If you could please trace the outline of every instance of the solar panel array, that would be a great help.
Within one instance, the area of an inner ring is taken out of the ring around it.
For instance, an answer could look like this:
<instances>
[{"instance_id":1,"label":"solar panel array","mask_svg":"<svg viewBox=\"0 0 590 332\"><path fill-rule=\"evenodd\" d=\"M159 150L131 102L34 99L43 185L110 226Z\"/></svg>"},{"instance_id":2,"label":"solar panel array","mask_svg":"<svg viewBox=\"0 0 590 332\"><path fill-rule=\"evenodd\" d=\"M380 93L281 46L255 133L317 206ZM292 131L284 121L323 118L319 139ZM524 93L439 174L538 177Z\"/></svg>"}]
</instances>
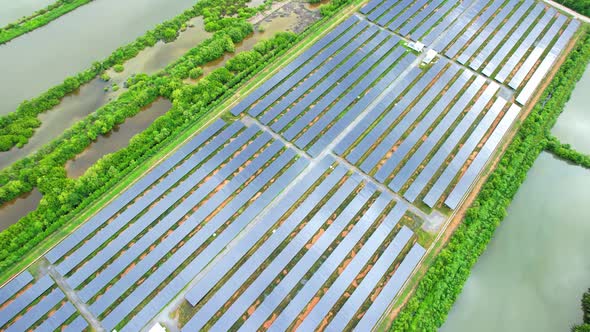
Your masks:
<instances>
[{"instance_id":1,"label":"solar panel array","mask_svg":"<svg viewBox=\"0 0 590 332\"><path fill-rule=\"evenodd\" d=\"M320 320L327 319L329 311L334 314L344 310L348 313L357 313L372 294L379 293L380 285L407 279L402 276L415 267L421 255L406 260L405 254L413 246L419 247L411 230L399 223L408 209L405 203L395 202L390 195L379 191L375 186L330 157L325 157L306 176L306 181L298 182L273 209L269 210L248 234L244 237L189 290L185 297L198 310L182 331L194 331L202 329L223 330L234 328L245 331L256 330L263 326L270 330L285 330L301 319L305 323L310 311ZM354 297L349 299L350 304L342 307L336 303L354 279L363 279L363 285L353 290ZM396 262L406 262L403 269L396 268ZM378 264L371 266L366 264L378 258ZM396 296L394 292L383 296Z\"/></svg>"},{"instance_id":2,"label":"solar panel array","mask_svg":"<svg viewBox=\"0 0 590 332\"><path fill-rule=\"evenodd\" d=\"M369 20L381 26L387 26L391 31L416 41L421 41L428 47L451 58L502 83L507 83L512 89L519 89L526 77L539 73L532 82L528 81L517 101L523 105L537 88L553 62L563 51L579 26L579 22L566 16L549 6L532 0L471 0L459 2L450 1L392 0L381 1L373 0L359 11ZM538 65L543 59L548 59L545 66ZM541 71L532 71L536 65ZM563 44L557 41L562 38Z\"/></svg>"},{"instance_id":3,"label":"solar panel array","mask_svg":"<svg viewBox=\"0 0 590 332\"><path fill-rule=\"evenodd\" d=\"M228 123L218 119L130 187L45 255L53 273L63 277L58 286L49 275L36 277L25 271L0 289L0 329L9 331L36 330L80 331L90 328L84 317L93 316L105 330L139 331L167 308L183 305L192 316L182 323L184 331L237 329L242 330L370 330L377 324L426 252L410 228L416 211L445 206L456 210L498 148L522 109L513 103L527 104L578 30L580 23L535 0L370 0L359 13L345 20L236 104L231 113L244 119ZM402 45L407 39L423 43L447 56L438 56L428 65L419 65L423 58ZM77 301L70 302L62 287L72 288ZM88 309L83 316L76 309L78 299Z\"/></svg>"}]
</instances>

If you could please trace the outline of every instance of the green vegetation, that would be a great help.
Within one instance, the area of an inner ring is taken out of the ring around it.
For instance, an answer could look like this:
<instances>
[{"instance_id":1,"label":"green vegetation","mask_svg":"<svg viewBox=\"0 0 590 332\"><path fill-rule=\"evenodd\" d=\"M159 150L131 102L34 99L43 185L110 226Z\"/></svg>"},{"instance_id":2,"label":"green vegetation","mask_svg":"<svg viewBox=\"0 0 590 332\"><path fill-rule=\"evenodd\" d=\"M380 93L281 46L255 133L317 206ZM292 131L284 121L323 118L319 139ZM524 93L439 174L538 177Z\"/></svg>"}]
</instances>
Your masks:
<instances>
[{"instance_id":1,"label":"green vegetation","mask_svg":"<svg viewBox=\"0 0 590 332\"><path fill-rule=\"evenodd\" d=\"M590 289L587 289L589 290L585 293L584 293L581 301L581 305L583 314L583 324L581 325L576 326L572 327L572 332L589 332L590 330Z\"/></svg>"},{"instance_id":2,"label":"green vegetation","mask_svg":"<svg viewBox=\"0 0 590 332\"><path fill-rule=\"evenodd\" d=\"M0 118L0 151L7 151L15 146L23 146L34 133L34 129L39 127L42 123L36 118L39 114L47 111L59 104L62 98L76 91L79 87L104 73L108 68L121 64L137 55L141 50L154 45L159 41L171 41L177 36L177 32L186 22L195 17L203 15L207 31L214 32L226 30L226 34L233 33L232 39L241 35L234 28L249 25L245 19L255 14L257 9L246 7L247 0L202 0L190 9L170 20L159 25L133 42L114 51L109 57L102 61L94 63L90 68L71 77L66 78L63 83L56 86L30 101L25 101L19 105L16 111ZM220 50L216 49L210 49L211 53L205 57L211 59ZM213 39L226 38L218 33ZM187 69L187 76L189 71L192 67ZM172 37L170 31L174 32Z\"/></svg>"},{"instance_id":3,"label":"green vegetation","mask_svg":"<svg viewBox=\"0 0 590 332\"><path fill-rule=\"evenodd\" d=\"M568 161L575 164L586 168L590 168L590 156L577 151L568 144L561 143L556 137L550 136L547 140L546 147L547 151L551 152L556 156L560 158Z\"/></svg>"},{"instance_id":4,"label":"green vegetation","mask_svg":"<svg viewBox=\"0 0 590 332\"><path fill-rule=\"evenodd\" d=\"M590 0L555 0L556 2L561 4L572 9L573 10L577 11L577 12L586 16L590 16Z\"/></svg>"},{"instance_id":5,"label":"green vegetation","mask_svg":"<svg viewBox=\"0 0 590 332\"><path fill-rule=\"evenodd\" d=\"M38 11L27 17L21 19L15 22L11 23L0 29L0 44L4 44L24 34L43 26L75 9L94 0L57 0L56 2Z\"/></svg>"},{"instance_id":6,"label":"green vegetation","mask_svg":"<svg viewBox=\"0 0 590 332\"><path fill-rule=\"evenodd\" d=\"M463 223L459 226L445 247L435 259L423 278L419 282L413 295L394 321L390 331L436 331L444 322L447 315L469 275L471 269L490 241L496 228L505 217L507 208L519 187L526 177L528 171L545 147L547 133L554 124L569 98L577 82L581 78L590 59L590 35L584 32L576 46L541 96L540 100L523 123L496 168L483 186L478 196L466 213Z\"/></svg>"},{"instance_id":7,"label":"green vegetation","mask_svg":"<svg viewBox=\"0 0 590 332\"><path fill-rule=\"evenodd\" d=\"M113 66L113 70L117 73L120 73L124 71L124 66L121 64L117 64Z\"/></svg>"}]
</instances>

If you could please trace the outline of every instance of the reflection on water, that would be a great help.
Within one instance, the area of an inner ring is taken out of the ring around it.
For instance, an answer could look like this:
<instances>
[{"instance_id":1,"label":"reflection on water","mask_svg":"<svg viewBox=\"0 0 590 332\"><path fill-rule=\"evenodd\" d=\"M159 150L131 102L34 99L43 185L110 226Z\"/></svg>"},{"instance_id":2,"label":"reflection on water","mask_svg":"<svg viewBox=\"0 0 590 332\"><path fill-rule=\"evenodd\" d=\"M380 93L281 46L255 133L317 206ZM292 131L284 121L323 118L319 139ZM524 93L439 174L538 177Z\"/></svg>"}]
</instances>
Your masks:
<instances>
[{"instance_id":1,"label":"reflection on water","mask_svg":"<svg viewBox=\"0 0 590 332\"><path fill-rule=\"evenodd\" d=\"M42 195L35 187L31 192L24 195L10 202L3 204L0 208L0 231L1 231L7 228L11 225L15 223L27 214L37 208L42 197Z\"/></svg>"},{"instance_id":2,"label":"reflection on water","mask_svg":"<svg viewBox=\"0 0 590 332\"><path fill-rule=\"evenodd\" d=\"M99 136L87 149L66 163L66 170L69 177L76 178L82 175L91 166L106 154L115 152L127 146L132 137L146 129L155 119L164 114L171 108L172 104L167 99L159 99L133 117L128 119L108 134Z\"/></svg>"},{"instance_id":3,"label":"reflection on water","mask_svg":"<svg viewBox=\"0 0 590 332\"><path fill-rule=\"evenodd\" d=\"M570 101L567 103L563 114L561 114L555 126L552 130L553 135L557 137L564 143L569 143L575 148L585 153L590 154L590 74L590 67L589 65L582 78L577 84L572 94Z\"/></svg>"},{"instance_id":4,"label":"reflection on water","mask_svg":"<svg viewBox=\"0 0 590 332\"><path fill-rule=\"evenodd\" d=\"M445 332L530 331L542 332L569 331L570 326L581 321L580 299L583 293L590 285L590 260L588 256L588 240L590 236L590 192L590 171L568 164L544 152L535 163L508 210L508 215L496 231L493 239L475 267L441 331Z\"/></svg>"}]
</instances>

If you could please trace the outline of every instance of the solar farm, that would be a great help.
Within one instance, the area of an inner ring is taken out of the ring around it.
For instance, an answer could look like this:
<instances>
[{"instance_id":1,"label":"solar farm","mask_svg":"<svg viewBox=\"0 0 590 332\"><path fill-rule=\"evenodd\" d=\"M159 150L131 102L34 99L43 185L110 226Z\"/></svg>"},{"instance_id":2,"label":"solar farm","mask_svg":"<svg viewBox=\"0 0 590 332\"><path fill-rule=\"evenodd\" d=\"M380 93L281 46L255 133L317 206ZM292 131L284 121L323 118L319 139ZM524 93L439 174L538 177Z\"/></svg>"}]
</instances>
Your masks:
<instances>
[{"instance_id":1,"label":"solar farm","mask_svg":"<svg viewBox=\"0 0 590 332\"><path fill-rule=\"evenodd\" d=\"M0 289L0 330L17 331L149 330L155 323L172 320L181 331L344 330L370 331L379 324L431 245L420 236L428 226L446 219L461 205L545 79L563 54L581 23L540 2L508 0L477 1L371 0L247 95L241 97L231 110L232 120L218 120L202 130L43 256L43 270L22 272Z\"/></svg>"}]
</instances>

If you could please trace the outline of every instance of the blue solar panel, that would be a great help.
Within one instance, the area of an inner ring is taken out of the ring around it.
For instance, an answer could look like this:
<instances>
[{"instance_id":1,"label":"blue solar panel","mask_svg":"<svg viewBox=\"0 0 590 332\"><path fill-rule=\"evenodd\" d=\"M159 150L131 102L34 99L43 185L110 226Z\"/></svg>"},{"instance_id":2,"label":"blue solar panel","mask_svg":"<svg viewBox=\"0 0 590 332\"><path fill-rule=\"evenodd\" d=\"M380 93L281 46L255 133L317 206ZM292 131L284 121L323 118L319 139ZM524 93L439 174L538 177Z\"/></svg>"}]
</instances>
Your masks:
<instances>
[{"instance_id":1,"label":"blue solar panel","mask_svg":"<svg viewBox=\"0 0 590 332\"><path fill-rule=\"evenodd\" d=\"M430 127L435 121L449 105L458 94L463 91L463 87L472 76L471 72L465 71L445 93L433 107L424 117L409 135L403 141L392 155L377 172L374 177L380 182L384 182L412 148L416 145Z\"/></svg>"},{"instance_id":2,"label":"blue solar panel","mask_svg":"<svg viewBox=\"0 0 590 332\"><path fill-rule=\"evenodd\" d=\"M415 243L414 245L404 260L397 269L395 273L386 285L381 291L369 309L365 313L354 329L354 331L370 331L374 327L385 312L403 285L417 265L425 253L425 249Z\"/></svg>"},{"instance_id":3,"label":"blue solar panel","mask_svg":"<svg viewBox=\"0 0 590 332\"><path fill-rule=\"evenodd\" d=\"M522 19L526 13L534 4L534 0L525 0L519 8L510 16L509 20L502 24L501 28L496 32L491 40L486 43L483 49L479 52L475 58L469 65L470 68L477 70L500 44L504 40L508 34Z\"/></svg>"},{"instance_id":4,"label":"blue solar panel","mask_svg":"<svg viewBox=\"0 0 590 332\"><path fill-rule=\"evenodd\" d=\"M445 37L443 34L448 27L466 10L470 3L464 2L460 2L457 7L456 7L447 15L445 15L441 22L425 36L422 41L425 45L429 45L435 41L438 38L442 36Z\"/></svg>"},{"instance_id":5,"label":"blue solar panel","mask_svg":"<svg viewBox=\"0 0 590 332\"><path fill-rule=\"evenodd\" d=\"M555 15L557 11L551 7L546 13L537 23L522 42L519 43L518 47L507 61L503 64L501 69L496 76L495 79L500 82L504 82L517 65L522 61L522 59L548 25Z\"/></svg>"},{"instance_id":6,"label":"blue solar panel","mask_svg":"<svg viewBox=\"0 0 590 332\"><path fill-rule=\"evenodd\" d=\"M526 77L545 51L549 46L553 39L558 35L560 30L567 19L567 17L563 15L559 15L550 28L544 35L540 42L536 45L532 52L530 53L525 62L521 65L519 69L510 82L509 86L516 89L520 86Z\"/></svg>"},{"instance_id":7,"label":"blue solar panel","mask_svg":"<svg viewBox=\"0 0 590 332\"><path fill-rule=\"evenodd\" d=\"M273 290L270 294L264 296L264 300L255 311L239 329L243 331L250 331L258 329L266 319L276 308L283 300L286 295L298 284L304 275L322 255L324 252L341 233L344 229L365 204L375 191L374 188L365 187L346 207L342 212L325 230L320 237L309 249L305 254Z\"/></svg>"},{"instance_id":8,"label":"blue solar panel","mask_svg":"<svg viewBox=\"0 0 590 332\"><path fill-rule=\"evenodd\" d=\"M411 39L414 41L418 41L425 34L431 29L432 29L434 25L442 19L445 20L447 15L451 9L453 9L458 3L451 1L446 1L438 10L423 23L411 34Z\"/></svg>"},{"instance_id":9,"label":"blue solar panel","mask_svg":"<svg viewBox=\"0 0 590 332\"><path fill-rule=\"evenodd\" d=\"M285 268L287 265L316 233L359 184L361 176L349 178L334 194L328 201L323 208L319 210L291 240L283 250L271 260L264 270L257 274L256 278L233 303L211 329L214 331L222 330L224 326L231 326L249 307ZM202 323L206 323L205 319Z\"/></svg>"},{"instance_id":10,"label":"blue solar panel","mask_svg":"<svg viewBox=\"0 0 590 332\"><path fill-rule=\"evenodd\" d=\"M461 15L458 18L441 38L436 41L432 46L432 50L433 49L440 53L450 45L458 36L459 40L462 37L461 33L466 27L470 25L487 3L489 1L476 0L472 6L470 7Z\"/></svg>"},{"instance_id":11,"label":"blue solar panel","mask_svg":"<svg viewBox=\"0 0 590 332\"><path fill-rule=\"evenodd\" d=\"M208 271L206 277L201 279L191 290L186 293L185 298L190 304L194 306L225 276L229 273L229 271L254 245L276 222L281 217L294 205L297 200L301 198L330 166L333 162L333 158L325 158L305 176L306 181L297 182L293 188L284 196L270 212L265 215L263 219L259 222L225 255L221 259L210 271Z\"/></svg>"},{"instance_id":12,"label":"blue solar panel","mask_svg":"<svg viewBox=\"0 0 590 332\"><path fill-rule=\"evenodd\" d=\"M388 29L392 31L396 31L400 26L404 24L415 14L423 7L427 4L428 0L418 0L414 5L405 11L388 26Z\"/></svg>"},{"instance_id":13,"label":"blue solar panel","mask_svg":"<svg viewBox=\"0 0 590 332\"><path fill-rule=\"evenodd\" d=\"M385 0L380 6L367 16L367 20L374 21L384 14L385 12L390 10L394 4L398 2L400 0Z\"/></svg>"},{"instance_id":14,"label":"blue solar panel","mask_svg":"<svg viewBox=\"0 0 590 332\"><path fill-rule=\"evenodd\" d=\"M87 327L88 327L88 323L86 321L82 316L78 316L77 318L64 329L63 328L63 332L79 332L83 330Z\"/></svg>"},{"instance_id":15,"label":"blue solar panel","mask_svg":"<svg viewBox=\"0 0 590 332\"><path fill-rule=\"evenodd\" d=\"M84 301L88 301L111 280L130 265L135 259L182 218L203 198L207 196L250 158L262 148L270 139L270 133L260 136L236 157L226 164L213 176L196 190L185 200L181 203L169 214L161 220L147 233L134 243L132 247L128 249L82 289L79 294L80 298ZM110 259L113 255L100 255L100 261L94 264L85 271L86 266L91 265L92 260L68 279L68 284L77 286L83 280ZM282 148L282 144L276 142L263 152L263 160L252 165L258 165L265 162ZM206 167L198 170L193 174L203 178L218 166ZM246 166L240 174L248 177L258 170L253 166ZM123 240L125 237L122 233L118 238L112 241L107 248L113 246L119 239ZM188 182L193 185L201 180ZM79 278L78 273L84 273ZM69 281L74 279L78 282Z\"/></svg>"},{"instance_id":16,"label":"blue solar panel","mask_svg":"<svg viewBox=\"0 0 590 332\"><path fill-rule=\"evenodd\" d=\"M519 44L519 40L523 37L527 30L533 25L537 18L543 11L545 7L542 4L538 3L534 9L530 12L524 20L520 19L520 24L516 30L510 34L510 36L503 44L503 45L494 55L483 70L482 73L488 77L492 75L492 74L514 47Z\"/></svg>"},{"instance_id":17,"label":"blue solar panel","mask_svg":"<svg viewBox=\"0 0 590 332\"><path fill-rule=\"evenodd\" d=\"M252 116L257 116L267 109L268 107L292 88L300 81L304 79L307 75L320 66L359 34L369 25L366 21L362 21L362 22L354 26L341 37L323 51L315 58L304 65L297 71L290 76L287 80L278 85L267 95L257 103L252 108L248 113Z\"/></svg>"},{"instance_id":18,"label":"blue solar panel","mask_svg":"<svg viewBox=\"0 0 590 332\"><path fill-rule=\"evenodd\" d=\"M372 27L356 38L344 48L341 52L311 75L300 85L298 86L276 105L263 115L260 119L263 124L267 124L277 117L288 107L299 99L303 95L311 89L315 91L312 95L316 95L319 91L323 91L345 74L341 69L328 76L333 69L344 61L347 57L356 52L363 43L379 30L376 28ZM375 46L386 37L385 33L379 35L366 46L370 48ZM360 60L356 54L340 67L350 68L349 66L353 65ZM307 96L300 102L306 106L313 101L313 97ZM321 79L323 81L314 88L314 87ZM361 49L360 54L364 53Z\"/></svg>"},{"instance_id":19,"label":"blue solar panel","mask_svg":"<svg viewBox=\"0 0 590 332\"><path fill-rule=\"evenodd\" d=\"M13 279L1 288L0 289L0 305L4 303L18 292L24 287L32 281L33 281L33 277L28 271L24 271L24 272L20 274Z\"/></svg>"},{"instance_id":20,"label":"blue solar panel","mask_svg":"<svg viewBox=\"0 0 590 332\"><path fill-rule=\"evenodd\" d=\"M452 151L456 145L471 126L499 88L498 84L492 83L483 93L445 141L436 153L430 160L407 191L404 193L404 197L413 203L416 198L427 184ZM395 177L388 187L395 191L399 191L404 182L398 182ZM449 124L445 123L444 127L445 131Z\"/></svg>"},{"instance_id":21,"label":"blue solar panel","mask_svg":"<svg viewBox=\"0 0 590 332\"><path fill-rule=\"evenodd\" d=\"M193 331L198 330L198 327L204 325L242 284L242 281L252 274L284 240L301 222L309 213L329 192L342 178L347 173L347 168L343 166L338 166L310 195L298 208L293 211L290 215L254 253L249 256L247 260L233 275L209 300L190 320L183 329L185 331Z\"/></svg>"},{"instance_id":22,"label":"blue solar panel","mask_svg":"<svg viewBox=\"0 0 590 332\"><path fill-rule=\"evenodd\" d=\"M357 146L353 148L346 158L350 162L354 164L361 158L398 117L425 89L432 81L436 75L438 75L445 65L444 61L440 61L425 74L407 93L403 95L401 100L396 104L361 141ZM370 113L369 119L376 119L395 102L397 96L390 98L385 98L379 103L375 107ZM348 137L341 144L349 145L353 143ZM363 121L362 126L370 126L370 121ZM403 92L401 89L395 93L399 94Z\"/></svg>"},{"instance_id":23,"label":"blue solar panel","mask_svg":"<svg viewBox=\"0 0 590 332\"><path fill-rule=\"evenodd\" d=\"M354 291L342 306L326 328L329 331L343 331L359 309L383 277L396 257L400 254L405 244L404 239L411 237L413 233L408 227L403 226L396 238L385 249L360 284L356 287Z\"/></svg>"},{"instance_id":24,"label":"blue solar panel","mask_svg":"<svg viewBox=\"0 0 590 332\"><path fill-rule=\"evenodd\" d=\"M475 129L459 150L452 160L430 190L424 199L424 202L430 207L434 207L440 197L472 153L506 104L505 100L499 97L482 119L477 125Z\"/></svg>"},{"instance_id":25,"label":"blue solar panel","mask_svg":"<svg viewBox=\"0 0 590 332\"><path fill-rule=\"evenodd\" d=\"M402 136L439 94L452 78L456 75L459 70L458 66L452 65L449 69L445 71L441 77L432 85L420 99L386 135L376 147L371 147L371 151L360 167L363 171L368 172L375 167L384 156L389 152ZM371 133L371 137L378 137L387 131L387 127L391 125L389 123L386 128L380 124L374 129L383 128L379 135ZM378 142L375 140L369 144L373 145ZM399 110L404 113L404 108ZM414 99L409 102L417 101Z\"/></svg>"},{"instance_id":26,"label":"blue solar panel","mask_svg":"<svg viewBox=\"0 0 590 332\"><path fill-rule=\"evenodd\" d=\"M50 331L54 331L62 326L64 322L76 312L76 308L69 302L66 303L45 320L45 321L36 328L35 327L35 331L42 332Z\"/></svg>"},{"instance_id":27,"label":"blue solar panel","mask_svg":"<svg viewBox=\"0 0 590 332\"><path fill-rule=\"evenodd\" d=\"M182 147L170 157L156 167L150 172L103 209L69 236L44 255L52 265L57 261L110 218L114 215L150 186L158 179L169 171L175 165L200 146L225 125L225 121L218 120L211 125L196 136L188 143Z\"/></svg>"},{"instance_id":28,"label":"blue solar panel","mask_svg":"<svg viewBox=\"0 0 590 332\"><path fill-rule=\"evenodd\" d=\"M382 0L371 0L370 2L359 10L359 12L366 15L368 13L378 6L380 3L381 5Z\"/></svg>"},{"instance_id":29,"label":"blue solar panel","mask_svg":"<svg viewBox=\"0 0 590 332\"><path fill-rule=\"evenodd\" d=\"M233 178L223 190L216 193L171 234L163 241L159 244L130 271L105 292L106 293L89 308L97 315L101 313L122 293L136 282L149 269L163 257L183 239L198 225L208 216L218 208L218 206L230 196L253 174L271 158L277 151L279 147L277 143L262 153L247 166L243 171L244 176L237 176ZM166 271L159 269L156 273L150 276L151 280L157 277L163 277L167 276ZM175 253L175 257L180 256L182 252L187 251L186 243L182 248ZM194 242L202 239L199 232L188 241ZM168 259L165 266L182 263L182 260L170 263L172 261ZM212 227L213 223L210 221L201 231L205 231ZM243 191L234 198L234 200L245 196L247 192ZM254 187L257 183L252 182L249 188ZM223 211L229 211L229 208L222 210ZM174 269L168 271L170 274ZM283 161L284 157L279 160Z\"/></svg>"},{"instance_id":30,"label":"blue solar panel","mask_svg":"<svg viewBox=\"0 0 590 332\"><path fill-rule=\"evenodd\" d=\"M488 6L484 13L479 16L475 21L470 24L467 28L459 37L451 47L445 52L449 57L453 57L465 46L468 41L472 39L475 34L483 27L493 14L495 14L503 3L503 1L493 1L492 5ZM476 45L478 47L482 45Z\"/></svg>"},{"instance_id":31,"label":"blue solar panel","mask_svg":"<svg viewBox=\"0 0 590 332\"><path fill-rule=\"evenodd\" d=\"M26 312L16 319L5 331L10 332L15 332L26 331L38 320L45 315L62 300L65 296L60 289L57 288L52 291L46 296L34 305L30 306Z\"/></svg>"},{"instance_id":32,"label":"blue solar panel","mask_svg":"<svg viewBox=\"0 0 590 332\"><path fill-rule=\"evenodd\" d=\"M54 281L47 275L38 281L34 283L31 287L17 297L11 302L2 309L0 317L0 327L4 325L13 318L24 309L26 308L40 296L52 286L54 285Z\"/></svg>"},{"instance_id":33,"label":"blue solar panel","mask_svg":"<svg viewBox=\"0 0 590 332\"><path fill-rule=\"evenodd\" d=\"M133 204L113 221L98 232L94 236L75 251L55 268L61 275L65 275L90 255L106 241L112 237L120 230L124 227L147 207L147 203L152 203L162 195L161 191L152 191L143 197L150 196L146 200L142 200L140 204ZM130 241L146 227L182 197L197 183L206 175L198 172L193 174L185 181L184 181L161 200L156 203L155 208L150 209L129 227L124 232L125 236L118 236L118 242L111 242L104 250L112 255L116 254L123 245ZM227 156L233 154L251 138L257 133L258 129L253 127L247 129L233 141L223 149L224 153L218 154L208 161L206 165L212 165L213 167L206 166L201 169L211 170L215 169ZM185 174L195 165L192 163L180 168L178 175L163 181L158 184L165 188L169 188L176 183L180 176ZM215 151L216 144L211 146L207 145L203 151L208 154ZM78 284L84 280L73 279L72 282L77 282ZM219 138L224 139L221 134ZM99 256L95 259L102 259Z\"/></svg>"},{"instance_id":34,"label":"blue solar panel","mask_svg":"<svg viewBox=\"0 0 590 332\"><path fill-rule=\"evenodd\" d=\"M377 251L381 247L384 240L388 237L392 230L386 223L382 223L374 232L338 277L330 286L322 297L308 314L298 328L303 331L313 331L317 326L331 310L334 305L358 275L369 260ZM413 233L408 228L401 228L408 231L400 231L395 237L393 241L398 253L410 239Z\"/></svg>"},{"instance_id":35,"label":"blue solar panel","mask_svg":"<svg viewBox=\"0 0 590 332\"><path fill-rule=\"evenodd\" d=\"M386 14L381 17L377 22L378 25L383 26L384 26L389 22L396 17L407 8L410 4L414 2L414 0L401 0L403 1L393 7L389 6L386 6L381 13L382 13L387 10L389 10Z\"/></svg>"},{"instance_id":36,"label":"blue solar panel","mask_svg":"<svg viewBox=\"0 0 590 332\"><path fill-rule=\"evenodd\" d=\"M394 46L391 44L387 44L382 48L372 52L372 56L370 56L355 69L338 82L336 86L322 97L309 111L300 118L284 133L284 137L291 141L297 134L302 132L316 117L320 117L323 112L334 103L336 99L342 95L355 84L360 77L371 69L372 66L376 64L383 55ZM301 148L305 147L319 132L306 132L296 141L296 145ZM357 95L350 95L346 94L340 101L342 101L342 108L335 109L339 114L346 106L353 102ZM340 68L346 74L352 66L344 66ZM355 62L355 64L361 60L360 55Z\"/></svg>"},{"instance_id":37,"label":"blue solar panel","mask_svg":"<svg viewBox=\"0 0 590 332\"><path fill-rule=\"evenodd\" d=\"M360 20L357 16L352 16L348 19L339 25L320 40L312 45L311 47L282 69L272 77L264 82L260 87L251 93L243 100L234 107L231 111L232 115L237 115L243 112L289 75L311 59L314 55L324 48L354 24L358 23Z\"/></svg>"},{"instance_id":38,"label":"blue solar panel","mask_svg":"<svg viewBox=\"0 0 590 332\"><path fill-rule=\"evenodd\" d=\"M405 36L411 32L417 26L429 15L435 10L439 7L443 0L435 0L430 3L426 3L424 8L409 21L403 25L403 27L399 30L400 34Z\"/></svg>"},{"instance_id":39,"label":"blue solar panel","mask_svg":"<svg viewBox=\"0 0 590 332\"><path fill-rule=\"evenodd\" d=\"M472 57L474 53L484 45L486 41L500 26L506 18L512 11L520 2L520 0L510 0L502 9L484 28L461 54L458 59L461 64L465 64Z\"/></svg>"},{"instance_id":40,"label":"blue solar panel","mask_svg":"<svg viewBox=\"0 0 590 332\"><path fill-rule=\"evenodd\" d=\"M580 22L576 20L572 20L568 26L551 49L549 53L538 67L515 100L523 105L528 101L544 78L549 71L553 66L558 57L570 41L574 34L580 26Z\"/></svg>"},{"instance_id":41,"label":"blue solar panel","mask_svg":"<svg viewBox=\"0 0 590 332\"><path fill-rule=\"evenodd\" d=\"M445 201L445 204L452 209L456 208L465 194L469 189L495 150L506 133L513 123L520 111L520 107L512 105L508 112L505 114L471 164L459 181L448 197Z\"/></svg>"},{"instance_id":42,"label":"blue solar panel","mask_svg":"<svg viewBox=\"0 0 590 332\"><path fill-rule=\"evenodd\" d=\"M154 272L107 316L103 321L103 325L109 329L113 327L131 312L136 305L143 301L152 290L160 286L164 280L184 262L189 259L188 265L153 298L126 324L122 331L135 331L139 329L165 306L170 301L243 229L284 187L286 182L290 181L307 165L305 160L298 161L277 181L240 214L222 233L216 236L217 230L233 215L245 206L252 197L280 171L284 168L288 161L294 157L295 153L291 150L287 150L257 177L252 182L209 221L164 263L159 265L158 269ZM192 253L207 240L212 238L216 238L195 258ZM215 205L207 215L214 211L221 201L214 200ZM161 254L163 255L170 250L161 245L165 252ZM158 260L158 256L155 260L150 259L154 265ZM186 223L196 223L191 220L194 215ZM228 193L233 193L235 189Z\"/></svg>"}]
</instances>

